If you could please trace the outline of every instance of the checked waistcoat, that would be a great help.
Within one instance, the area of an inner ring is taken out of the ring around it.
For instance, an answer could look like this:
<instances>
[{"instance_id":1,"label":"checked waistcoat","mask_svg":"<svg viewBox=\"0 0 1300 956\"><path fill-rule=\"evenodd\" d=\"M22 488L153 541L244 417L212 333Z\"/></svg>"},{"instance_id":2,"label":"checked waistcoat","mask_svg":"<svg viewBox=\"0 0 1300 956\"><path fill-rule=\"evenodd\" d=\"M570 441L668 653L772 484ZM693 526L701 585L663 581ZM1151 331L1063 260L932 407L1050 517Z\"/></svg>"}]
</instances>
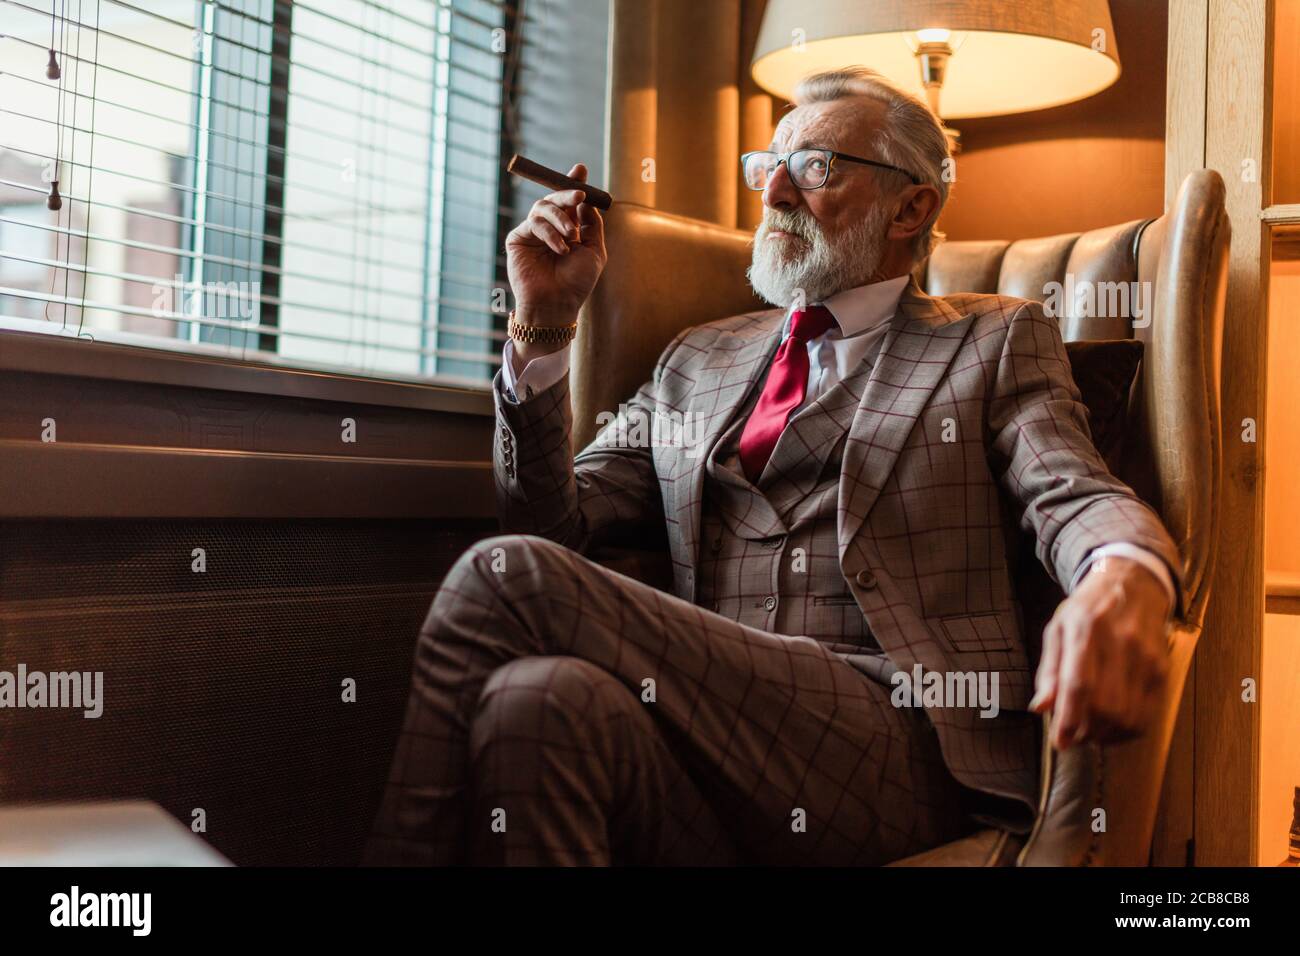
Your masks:
<instances>
[{"instance_id":1,"label":"checked waistcoat","mask_svg":"<svg viewBox=\"0 0 1300 956\"><path fill-rule=\"evenodd\" d=\"M762 390L758 382L707 456L701 518L698 604L739 622L775 633L810 636L840 653L880 654L879 647L841 571L837 543L837 496L845 439L872 367L871 355L852 373L794 415L786 425L756 486L746 476L738 455L740 436Z\"/></svg>"}]
</instances>

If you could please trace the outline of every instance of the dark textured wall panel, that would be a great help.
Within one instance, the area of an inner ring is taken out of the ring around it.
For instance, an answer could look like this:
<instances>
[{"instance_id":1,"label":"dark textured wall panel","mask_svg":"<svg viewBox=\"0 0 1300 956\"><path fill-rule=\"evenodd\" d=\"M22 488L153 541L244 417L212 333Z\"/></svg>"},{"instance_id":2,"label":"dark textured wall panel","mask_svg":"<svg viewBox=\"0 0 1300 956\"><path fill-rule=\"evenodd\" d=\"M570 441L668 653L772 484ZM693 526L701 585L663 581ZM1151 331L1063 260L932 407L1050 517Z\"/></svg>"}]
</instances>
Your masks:
<instances>
[{"instance_id":1,"label":"dark textured wall panel","mask_svg":"<svg viewBox=\"0 0 1300 956\"><path fill-rule=\"evenodd\" d=\"M103 671L104 710L99 719L86 719L79 710L0 709L0 800L7 803L137 797L155 800L188 825L195 807L206 811L208 842L239 864L355 864L381 790L400 722L415 639L440 578L469 543L496 531L492 522L334 521L114 521L8 522L0 527L0 670ZM191 571L194 548L206 549L207 572ZM357 702L342 702L343 679L356 680Z\"/></svg>"},{"instance_id":2,"label":"dark textured wall panel","mask_svg":"<svg viewBox=\"0 0 1300 956\"><path fill-rule=\"evenodd\" d=\"M45 418L55 419L59 442L351 456L428 460L486 460L491 454L491 419L483 415L328 401L285 395L270 395L213 388L188 387L57 374L10 371L0 378L0 437L39 442ZM355 441L343 441L342 421L349 417L355 424Z\"/></svg>"}]
</instances>

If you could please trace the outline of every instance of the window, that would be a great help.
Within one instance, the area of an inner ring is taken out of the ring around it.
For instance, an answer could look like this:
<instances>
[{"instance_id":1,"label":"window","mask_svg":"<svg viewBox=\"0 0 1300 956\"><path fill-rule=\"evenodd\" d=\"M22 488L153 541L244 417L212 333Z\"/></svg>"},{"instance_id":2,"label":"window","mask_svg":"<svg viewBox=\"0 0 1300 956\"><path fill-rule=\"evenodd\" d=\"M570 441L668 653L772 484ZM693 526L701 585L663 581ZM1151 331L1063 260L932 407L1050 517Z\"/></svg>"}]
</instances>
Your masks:
<instances>
[{"instance_id":1,"label":"window","mask_svg":"<svg viewBox=\"0 0 1300 956\"><path fill-rule=\"evenodd\" d=\"M44 203L35 204L23 201L0 205L0 213L5 217L0 223L0 248L24 248L39 250L50 245L48 238L38 225L43 221L45 210ZM39 290L42 281L46 275L46 267L37 260L12 259L4 261L0 274L5 284L31 291ZM24 307L14 303L14 308L26 308L29 315L35 315L40 302L33 300L22 300Z\"/></svg>"},{"instance_id":2,"label":"window","mask_svg":"<svg viewBox=\"0 0 1300 956\"><path fill-rule=\"evenodd\" d=\"M595 157L602 143L606 9L602 0L174 0L9 0L0 77L0 326L385 377L480 385L492 378L504 339L504 235L539 191L504 176L504 157L527 148L531 130L544 131L567 82L594 107L571 156ZM556 43L557 24L572 16L581 21L588 50L582 76L556 77L540 66ZM57 180L62 209L45 208L51 180ZM535 146L531 155L544 162L574 161ZM52 47L62 75L55 81L45 75ZM526 85L534 75L549 85L533 96Z\"/></svg>"}]
</instances>

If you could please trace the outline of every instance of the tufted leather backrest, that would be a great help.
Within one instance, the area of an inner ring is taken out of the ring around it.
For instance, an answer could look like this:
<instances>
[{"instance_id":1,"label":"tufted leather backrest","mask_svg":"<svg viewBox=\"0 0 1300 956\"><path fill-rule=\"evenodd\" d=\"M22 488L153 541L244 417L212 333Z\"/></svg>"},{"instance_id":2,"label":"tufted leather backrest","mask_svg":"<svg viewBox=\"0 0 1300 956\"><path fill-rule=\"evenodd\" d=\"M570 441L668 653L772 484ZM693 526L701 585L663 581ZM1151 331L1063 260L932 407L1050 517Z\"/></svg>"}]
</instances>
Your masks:
<instances>
[{"instance_id":1,"label":"tufted leather backrest","mask_svg":"<svg viewBox=\"0 0 1300 956\"><path fill-rule=\"evenodd\" d=\"M595 437L599 413L617 410L650 376L661 352L681 329L731 315L769 307L753 295L746 277L752 234L630 203L616 202L605 215L606 246L610 256L599 283L582 308L572 354L571 399L574 412L573 437L575 448L583 448Z\"/></svg>"}]
</instances>

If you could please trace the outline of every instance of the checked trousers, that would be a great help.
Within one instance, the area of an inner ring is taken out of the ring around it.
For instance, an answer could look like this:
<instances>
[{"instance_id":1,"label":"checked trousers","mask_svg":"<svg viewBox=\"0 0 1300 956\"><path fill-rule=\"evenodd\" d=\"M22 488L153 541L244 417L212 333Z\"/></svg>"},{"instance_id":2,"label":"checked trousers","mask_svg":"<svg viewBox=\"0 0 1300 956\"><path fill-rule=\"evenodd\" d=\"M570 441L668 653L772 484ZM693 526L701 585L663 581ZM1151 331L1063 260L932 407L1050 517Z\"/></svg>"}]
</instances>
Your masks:
<instances>
[{"instance_id":1,"label":"checked trousers","mask_svg":"<svg viewBox=\"0 0 1300 956\"><path fill-rule=\"evenodd\" d=\"M956 838L972 830L961 787L945 768L931 724L922 710L892 706L890 687L873 681L815 639L758 630L614 572L553 541L530 535L501 535L478 542L456 562L439 590L418 639L407 711L365 860L369 864L453 865L458 864L868 865L884 863Z\"/></svg>"}]
</instances>

